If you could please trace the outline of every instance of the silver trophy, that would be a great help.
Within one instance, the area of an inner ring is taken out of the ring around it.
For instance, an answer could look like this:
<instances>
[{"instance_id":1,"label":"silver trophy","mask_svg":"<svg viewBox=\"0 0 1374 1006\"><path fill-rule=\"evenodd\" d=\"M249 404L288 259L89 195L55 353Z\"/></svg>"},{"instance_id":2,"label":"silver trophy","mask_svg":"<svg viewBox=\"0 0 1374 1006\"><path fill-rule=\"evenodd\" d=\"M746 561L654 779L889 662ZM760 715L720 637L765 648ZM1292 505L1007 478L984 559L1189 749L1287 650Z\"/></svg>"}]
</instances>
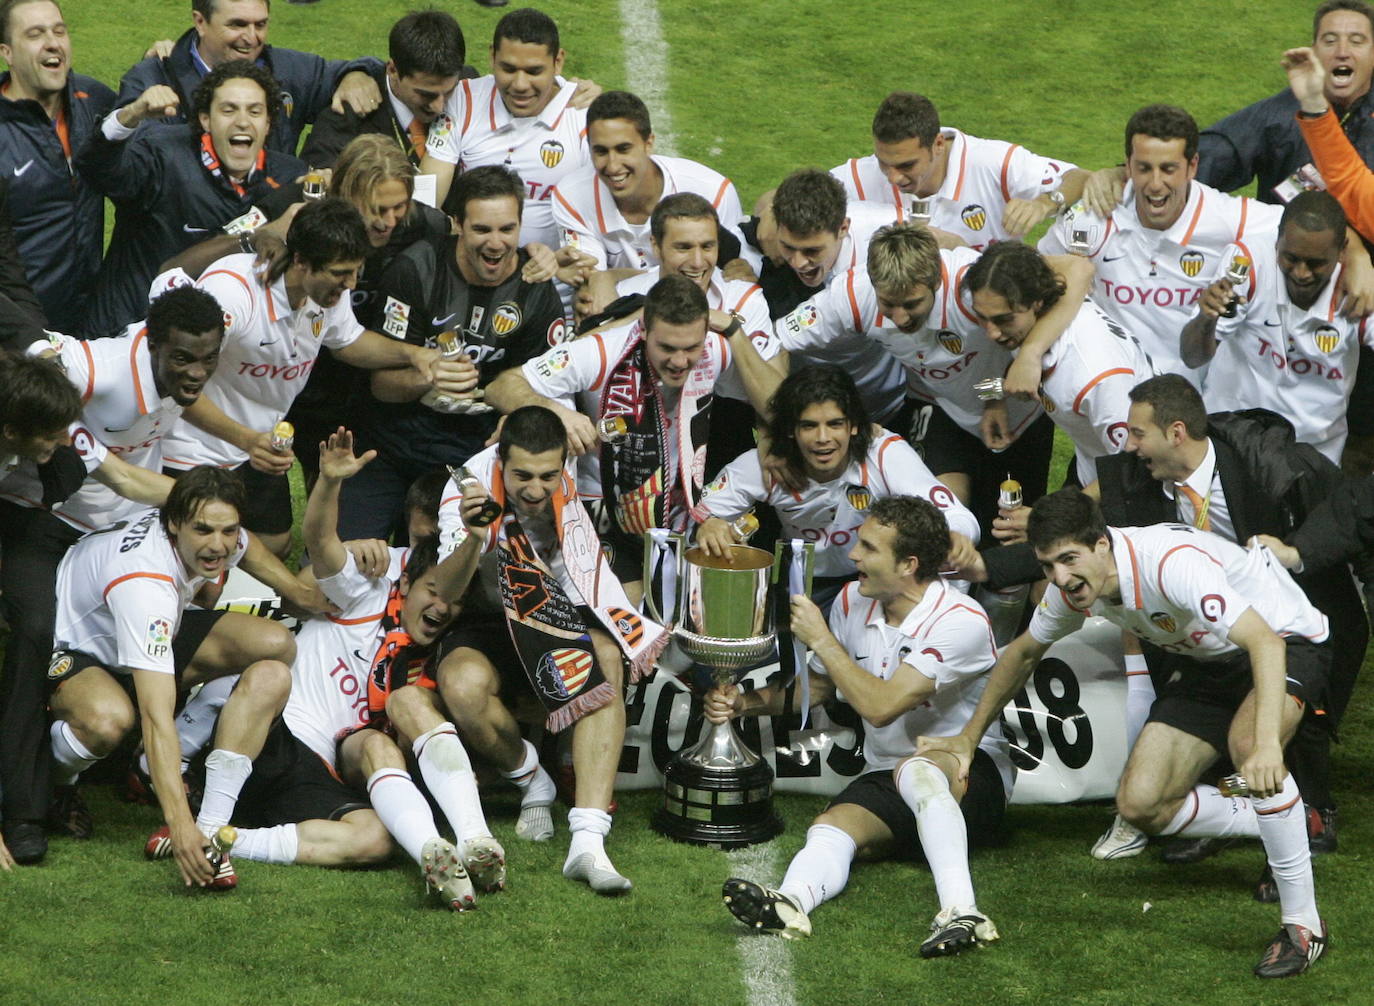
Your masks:
<instances>
[{"instance_id":1,"label":"silver trophy","mask_svg":"<svg viewBox=\"0 0 1374 1006\"><path fill-rule=\"evenodd\" d=\"M776 633L768 589L781 562L778 556L748 545L733 545L726 557L709 556L698 547L684 549L682 535L668 535L672 549L673 575L663 577L677 586L664 601L669 617L660 612L651 584L655 543L646 538L644 577L649 614L664 625L671 625L676 646L692 661L707 668L710 681L721 687L735 682L748 670L775 654ZM664 803L651 822L656 830L676 840L722 848L735 848L769 840L782 831L782 820L772 809L772 770L763 758L748 748L730 722L710 726L696 747L678 753L666 766ZM803 556L805 592L810 594L814 547L808 544Z\"/></svg>"}]
</instances>

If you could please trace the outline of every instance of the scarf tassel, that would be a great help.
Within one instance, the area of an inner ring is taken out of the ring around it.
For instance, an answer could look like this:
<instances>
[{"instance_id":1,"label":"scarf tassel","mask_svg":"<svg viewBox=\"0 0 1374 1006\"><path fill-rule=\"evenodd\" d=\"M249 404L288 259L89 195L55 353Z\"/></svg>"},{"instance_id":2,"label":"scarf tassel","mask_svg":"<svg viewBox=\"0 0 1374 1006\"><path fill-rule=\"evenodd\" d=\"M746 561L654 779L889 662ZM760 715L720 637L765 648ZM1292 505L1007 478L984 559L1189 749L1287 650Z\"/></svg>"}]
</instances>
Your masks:
<instances>
[{"instance_id":1,"label":"scarf tassel","mask_svg":"<svg viewBox=\"0 0 1374 1006\"><path fill-rule=\"evenodd\" d=\"M607 705L616 698L616 691L607 681L602 683L562 705L546 717L546 729L553 733L558 733L572 725L582 717Z\"/></svg>"}]
</instances>

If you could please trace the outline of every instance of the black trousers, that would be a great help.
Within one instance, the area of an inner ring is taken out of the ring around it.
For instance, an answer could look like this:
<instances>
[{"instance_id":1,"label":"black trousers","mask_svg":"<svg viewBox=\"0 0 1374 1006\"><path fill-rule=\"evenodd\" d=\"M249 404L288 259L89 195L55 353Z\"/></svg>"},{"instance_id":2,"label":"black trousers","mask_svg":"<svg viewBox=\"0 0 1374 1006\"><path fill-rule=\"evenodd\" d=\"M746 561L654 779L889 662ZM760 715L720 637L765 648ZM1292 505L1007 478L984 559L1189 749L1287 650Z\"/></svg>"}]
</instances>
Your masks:
<instances>
[{"instance_id":1,"label":"black trousers","mask_svg":"<svg viewBox=\"0 0 1374 1006\"><path fill-rule=\"evenodd\" d=\"M0 500L0 588L3 592L3 611L10 628L0 679L0 786L4 821L41 820L46 814L49 796L50 757L46 704L46 672L51 656L56 605L55 578L59 562L80 534L48 512Z\"/></svg>"}]
</instances>

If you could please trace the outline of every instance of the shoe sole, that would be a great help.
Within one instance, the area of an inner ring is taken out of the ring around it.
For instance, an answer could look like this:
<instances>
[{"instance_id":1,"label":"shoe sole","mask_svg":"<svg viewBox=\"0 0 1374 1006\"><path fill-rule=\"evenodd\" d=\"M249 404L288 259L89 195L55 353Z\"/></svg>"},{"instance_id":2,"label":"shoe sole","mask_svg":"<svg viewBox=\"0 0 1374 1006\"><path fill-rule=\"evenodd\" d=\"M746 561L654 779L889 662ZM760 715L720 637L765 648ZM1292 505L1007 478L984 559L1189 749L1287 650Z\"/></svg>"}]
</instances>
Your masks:
<instances>
[{"instance_id":1,"label":"shoe sole","mask_svg":"<svg viewBox=\"0 0 1374 1006\"><path fill-rule=\"evenodd\" d=\"M738 921L756 931L772 933L789 940L804 939L812 934L809 918L782 896L777 896L757 884L737 878L729 878L722 887L722 901Z\"/></svg>"},{"instance_id":2,"label":"shoe sole","mask_svg":"<svg viewBox=\"0 0 1374 1006\"><path fill-rule=\"evenodd\" d=\"M503 849L494 838L483 837L464 844L464 864L469 878L475 888L484 893L492 893L506 889L506 866Z\"/></svg>"},{"instance_id":3,"label":"shoe sole","mask_svg":"<svg viewBox=\"0 0 1374 1006\"><path fill-rule=\"evenodd\" d=\"M456 849L449 843L436 840L427 842L422 852L422 870L428 889L433 889L445 900L451 910L461 912L475 910L477 906L474 889Z\"/></svg>"}]
</instances>

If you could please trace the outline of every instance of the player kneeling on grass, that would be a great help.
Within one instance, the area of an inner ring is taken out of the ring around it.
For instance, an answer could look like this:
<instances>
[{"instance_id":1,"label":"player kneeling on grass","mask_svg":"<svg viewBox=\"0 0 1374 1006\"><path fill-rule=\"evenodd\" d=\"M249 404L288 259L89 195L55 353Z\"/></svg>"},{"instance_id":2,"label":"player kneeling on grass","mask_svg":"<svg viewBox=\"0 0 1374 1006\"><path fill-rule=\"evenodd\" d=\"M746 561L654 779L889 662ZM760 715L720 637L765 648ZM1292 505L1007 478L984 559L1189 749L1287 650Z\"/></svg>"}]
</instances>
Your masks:
<instances>
[{"instance_id":1,"label":"player kneeling on grass","mask_svg":"<svg viewBox=\"0 0 1374 1006\"><path fill-rule=\"evenodd\" d=\"M614 868L603 845L612 823L609 811L626 724L623 696L624 663L629 663L632 682L651 668L667 637L661 626L636 613L610 568L568 468L567 433L558 415L540 405L515 409L505 419L498 444L470 458L460 482L447 484L440 510L441 537L451 556L480 567L482 586L500 589L489 617L468 619L444 641L438 672L440 694L471 747L498 767L523 793L517 837L535 841L551 839L554 787L532 744L524 740L506 702L530 687L544 706L548 731L572 730L574 805L568 816L571 838L563 876L586 883L599 894L614 895L629 891L632 883Z\"/></svg>"},{"instance_id":2,"label":"player kneeling on grass","mask_svg":"<svg viewBox=\"0 0 1374 1006\"><path fill-rule=\"evenodd\" d=\"M219 580L250 551L267 553L239 524L244 494L242 483L226 470L199 466L178 480L162 508L145 511L77 541L59 565L53 659L48 670L55 782L71 785L79 773L112 751L140 718L156 792L169 832L170 850L187 885L227 889L238 883L231 862L210 844L227 822L272 723L286 705L296 642L280 623L223 610L185 610L202 585ZM221 714L213 749L206 759L206 785L199 815L193 819L182 784L180 751L174 721L178 693L200 682L233 674L243 675Z\"/></svg>"},{"instance_id":3,"label":"player kneeling on grass","mask_svg":"<svg viewBox=\"0 0 1374 1006\"><path fill-rule=\"evenodd\" d=\"M978 605L940 580L939 571L951 546L948 527L941 511L924 499L896 496L874 501L851 554L859 580L846 586L831 609L829 629L815 604L805 596L792 596L792 631L811 649L810 700L816 705L840 694L864 719L866 772L838 794L808 829L805 846L793 859L777 891L737 877L725 882L725 903L741 922L791 938L811 934L810 911L843 891L855 856L923 856L932 869L940 909L920 950L923 957L949 955L998 937L994 923L977 909L968 864L968 843L986 843L998 834L1013 781L1007 743L996 728L984 737L966 772L950 754L914 755L917 736L963 724L975 707L996 654L990 623ZM712 690L706 698L706 717L716 723L738 715L779 715L785 691L783 685L773 684L746 694L733 685Z\"/></svg>"},{"instance_id":4,"label":"player kneeling on grass","mask_svg":"<svg viewBox=\"0 0 1374 1006\"><path fill-rule=\"evenodd\" d=\"M1321 710L1330 659L1328 623L1266 547L1245 548L1187 525L1163 524L1140 528L1108 528L1095 501L1079 490L1065 489L1038 500L1028 519L1027 536L1051 583L1025 632L1003 650L976 710L957 737L921 737L921 754L957 757L960 772L967 772L979 740L1054 642L1077 630L1089 615L1100 616L1164 651L1166 680L1133 747L1117 791L1117 807L1124 819L1149 834L1206 837L1257 836L1263 843L1280 896L1282 927L1254 971L1258 977L1285 977L1301 973L1325 951L1328 930L1317 910L1304 808L1296 785L1283 762L1283 750L1309 709ZM1229 796L1196 780L1226 751L1250 795Z\"/></svg>"}]
</instances>

